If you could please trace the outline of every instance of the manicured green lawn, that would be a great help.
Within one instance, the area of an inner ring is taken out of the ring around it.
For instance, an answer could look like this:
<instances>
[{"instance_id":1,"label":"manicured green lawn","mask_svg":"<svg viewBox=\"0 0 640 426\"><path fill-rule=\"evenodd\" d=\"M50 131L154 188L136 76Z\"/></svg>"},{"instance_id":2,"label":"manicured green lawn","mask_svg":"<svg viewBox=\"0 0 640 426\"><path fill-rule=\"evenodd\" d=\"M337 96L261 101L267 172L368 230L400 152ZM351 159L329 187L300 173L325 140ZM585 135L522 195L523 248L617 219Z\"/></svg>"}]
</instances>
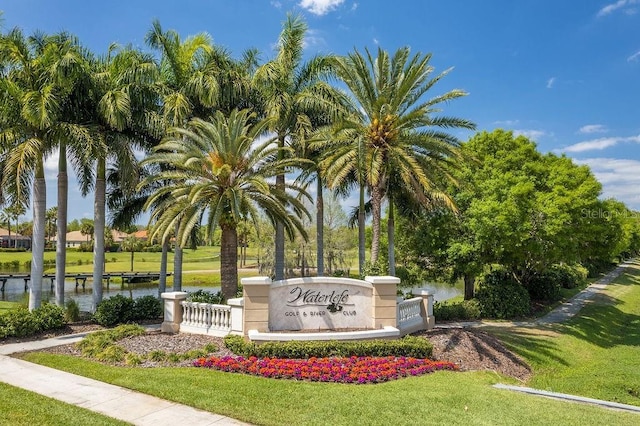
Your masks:
<instances>
[{"instance_id":1,"label":"manicured green lawn","mask_svg":"<svg viewBox=\"0 0 640 426\"><path fill-rule=\"evenodd\" d=\"M493 383L506 381L494 373L482 372L466 373L442 372L375 385L352 385L300 382L270 379L192 368L159 368L147 369L103 366L94 362L66 356L33 353L28 355L25 359L161 397L256 424L274 425L291 424L321 424L344 425L365 424L380 425L451 424L529 424L533 425L594 423L637 424L639 417L635 415L530 396L492 388Z\"/></svg>"},{"instance_id":2,"label":"manicured green lawn","mask_svg":"<svg viewBox=\"0 0 640 426\"><path fill-rule=\"evenodd\" d=\"M17 303L11 302L0 301L0 315L12 309L15 309L18 305Z\"/></svg>"},{"instance_id":3,"label":"manicured green lawn","mask_svg":"<svg viewBox=\"0 0 640 426\"><path fill-rule=\"evenodd\" d=\"M2 401L2 408L0 412L0 424L13 426L56 425L64 426L73 425L83 426L88 425L127 425L128 423L119 421L90 411L5 384L0 382L0 401Z\"/></svg>"},{"instance_id":4,"label":"manicured green lawn","mask_svg":"<svg viewBox=\"0 0 640 426\"><path fill-rule=\"evenodd\" d=\"M491 331L497 335L512 349L528 360L535 373L527 385L540 389L574 394L640 406L640 289L640 264L636 264L616 280L594 301L581 310L579 315L566 324L537 329L496 329Z\"/></svg>"},{"instance_id":5,"label":"manicured green lawn","mask_svg":"<svg viewBox=\"0 0 640 426\"><path fill-rule=\"evenodd\" d=\"M73 357L42 353L24 354L25 359L235 418L252 423L269 425L292 424L451 424L609 424L640 424L640 415L609 410L591 406L552 400L493 388L491 384L515 382L491 372L442 372L375 385L351 385L299 382L268 379L193 368L157 368L149 369L106 366L90 361ZM579 316L566 324L535 328L496 328L487 330L497 335L532 365L534 374L528 385L536 388L597 398L640 406L640 269L640 264L636 264L606 289L604 294L582 310Z\"/></svg>"}]
</instances>

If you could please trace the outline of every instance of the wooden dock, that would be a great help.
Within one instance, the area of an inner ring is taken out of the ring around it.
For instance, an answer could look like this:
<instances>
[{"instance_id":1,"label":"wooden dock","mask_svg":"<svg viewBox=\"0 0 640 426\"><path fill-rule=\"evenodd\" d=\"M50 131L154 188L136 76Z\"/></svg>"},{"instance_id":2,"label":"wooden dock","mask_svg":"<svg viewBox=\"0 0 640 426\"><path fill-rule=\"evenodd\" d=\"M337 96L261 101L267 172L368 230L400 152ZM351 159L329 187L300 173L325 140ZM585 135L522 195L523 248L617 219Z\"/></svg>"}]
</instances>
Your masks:
<instances>
[{"instance_id":1,"label":"wooden dock","mask_svg":"<svg viewBox=\"0 0 640 426\"><path fill-rule=\"evenodd\" d=\"M131 284L138 280L151 281L158 280L160 277L160 273L152 272L113 272L111 273L104 273L102 278L106 283L108 289L112 278L121 278L123 284ZM6 284L9 279L24 279L24 290L28 291L28 284L31 279L31 275L17 273L15 274L0 274L0 282L1 286L0 291L4 293ZM85 288L86 282L88 278L92 278L94 274L88 273L76 273L74 274L66 274L64 278L71 278L75 279L75 284L76 290L81 284L83 291ZM42 279L50 279L51 288L53 291L55 280L55 274L44 274ZM169 276L173 274L167 271L166 275Z\"/></svg>"}]
</instances>

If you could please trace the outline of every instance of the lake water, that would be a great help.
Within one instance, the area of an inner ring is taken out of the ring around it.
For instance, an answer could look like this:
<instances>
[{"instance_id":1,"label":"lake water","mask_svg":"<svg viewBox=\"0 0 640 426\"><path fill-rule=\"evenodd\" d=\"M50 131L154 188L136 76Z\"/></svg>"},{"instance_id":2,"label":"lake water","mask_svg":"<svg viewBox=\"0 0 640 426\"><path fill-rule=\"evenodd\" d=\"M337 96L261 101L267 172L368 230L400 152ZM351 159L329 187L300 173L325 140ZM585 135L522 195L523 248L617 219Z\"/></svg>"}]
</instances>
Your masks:
<instances>
[{"instance_id":1,"label":"lake water","mask_svg":"<svg viewBox=\"0 0 640 426\"><path fill-rule=\"evenodd\" d=\"M133 299L147 295L151 295L158 296L158 285L147 283L135 283L130 286L126 285L122 288L120 284L111 283L108 289L103 285L103 299L104 299L120 294L128 297L132 295ZM80 285L76 291L75 281L65 280L65 302L70 299L75 300L78 304L81 311L90 311L92 303L92 297L91 282L88 281L84 290ZM28 291L24 292L24 279L9 279L6 284L4 292L0 292L0 300L5 301L17 302L23 300L28 300ZM42 301L47 300L55 304L55 294L50 288L50 280L46 278L43 282L42 295ZM194 292L201 289L200 287L183 286L183 291ZM215 293L219 291L221 287L205 287L204 290ZM172 287L168 286L167 291L172 291Z\"/></svg>"},{"instance_id":2,"label":"lake water","mask_svg":"<svg viewBox=\"0 0 640 426\"><path fill-rule=\"evenodd\" d=\"M463 289L458 285L452 285L444 283L426 283L421 286L413 288L400 288L405 294L409 292L415 294L419 290L423 289L427 289L430 293L434 295L434 302L442 302L446 300L450 299L463 294Z\"/></svg>"},{"instance_id":3,"label":"lake water","mask_svg":"<svg viewBox=\"0 0 640 426\"><path fill-rule=\"evenodd\" d=\"M130 286L126 285L122 288L120 284L111 284L108 289L103 285L103 300L118 294L135 298L147 295L158 296L158 284L137 283ZM76 291L75 281L65 280L65 301L72 299L77 302L81 311L90 311L92 303L92 297L91 282L87 282L85 290L80 285ZM453 286L449 284L431 283L426 283L418 288L400 288L406 293L410 291L415 293L419 289L428 289L434 296L434 300L440 302L464 294L459 285ZM28 299L28 292L24 292L24 279L9 279L6 284L4 292L0 292L0 300L15 302ZM43 280L42 299L55 303L55 294L50 288L50 279ZM202 287L184 286L182 291L193 292L202 289L215 293L220 291L220 287ZM172 291L172 287L168 287L166 291Z\"/></svg>"}]
</instances>

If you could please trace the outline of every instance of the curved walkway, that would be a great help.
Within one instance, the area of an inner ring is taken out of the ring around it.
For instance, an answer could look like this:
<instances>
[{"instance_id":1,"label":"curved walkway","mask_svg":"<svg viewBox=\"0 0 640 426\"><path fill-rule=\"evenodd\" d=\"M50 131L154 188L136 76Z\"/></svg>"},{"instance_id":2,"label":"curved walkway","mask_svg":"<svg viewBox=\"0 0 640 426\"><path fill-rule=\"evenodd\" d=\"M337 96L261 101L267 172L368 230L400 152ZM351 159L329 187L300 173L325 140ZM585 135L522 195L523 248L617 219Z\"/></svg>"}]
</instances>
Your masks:
<instances>
[{"instance_id":1,"label":"curved walkway","mask_svg":"<svg viewBox=\"0 0 640 426\"><path fill-rule=\"evenodd\" d=\"M121 420L137 425L172 426L183 424L196 426L205 425L243 425L247 424L231 418L172 402L117 386L32 363L7 356L13 353L35 350L78 342L87 334L83 333L74 335L64 336L38 341L0 345L0 381L21 388Z\"/></svg>"},{"instance_id":2,"label":"curved walkway","mask_svg":"<svg viewBox=\"0 0 640 426\"><path fill-rule=\"evenodd\" d=\"M597 294L604 290L606 286L623 273L626 268L630 266L632 262L624 262L601 278L597 281L593 283L567 301L563 303L544 316L535 320L527 321L465 321L451 322L440 324L436 324L435 328L469 328L489 326L496 327L529 327L564 322L576 315L584 305Z\"/></svg>"},{"instance_id":3,"label":"curved walkway","mask_svg":"<svg viewBox=\"0 0 640 426\"><path fill-rule=\"evenodd\" d=\"M605 289L607 285L623 273L626 268L630 266L632 262L624 262L588 287L541 318L532 321L500 322L483 321L450 323L435 326L442 328L466 328L490 326L516 327L531 327L564 322L576 315L585 304ZM600 406L606 408L626 411L640 414L640 407L568 394L552 392L521 386L506 385L498 383L494 385L495 388L513 391L550 398L573 402L583 403Z\"/></svg>"}]
</instances>

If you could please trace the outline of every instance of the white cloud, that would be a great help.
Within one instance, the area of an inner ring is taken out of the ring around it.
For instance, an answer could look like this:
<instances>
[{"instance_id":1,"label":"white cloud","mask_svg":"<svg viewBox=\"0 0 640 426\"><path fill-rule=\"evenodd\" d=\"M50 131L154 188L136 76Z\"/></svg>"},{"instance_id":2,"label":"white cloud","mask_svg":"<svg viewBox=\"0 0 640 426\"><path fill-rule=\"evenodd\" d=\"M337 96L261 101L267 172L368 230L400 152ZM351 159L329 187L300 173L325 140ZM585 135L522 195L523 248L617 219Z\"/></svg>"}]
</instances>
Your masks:
<instances>
[{"instance_id":1,"label":"white cloud","mask_svg":"<svg viewBox=\"0 0 640 426\"><path fill-rule=\"evenodd\" d=\"M625 203L630 208L636 210L640 210L640 180L640 176L637 172L640 168L640 161L627 159L603 158L590 158L582 160L573 160L578 164L583 164L588 165L598 180L603 186L603 197L608 198L613 197Z\"/></svg>"},{"instance_id":2,"label":"white cloud","mask_svg":"<svg viewBox=\"0 0 640 426\"><path fill-rule=\"evenodd\" d=\"M538 130L526 130L522 129L518 130L514 129L513 132L514 136L524 136L531 140L535 141L547 135L548 134L544 131Z\"/></svg>"},{"instance_id":3,"label":"white cloud","mask_svg":"<svg viewBox=\"0 0 640 426\"><path fill-rule=\"evenodd\" d=\"M598 17L602 17L610 14L616 11L616 10L623 9L626 14L634 14L636 9L630 6L634 6L632 5L640 4L640 0L618 0L617 2L609 4L600 9L597 14Z\"/></svg>"},{"instance_id":4,"label":"white cloud","mask_svg":"<svg viewBox=\"0 0 640 426\"><path fill-rule=\"evenodd\" d=\"M358 3L354 2L352 6L351 10L354 11L358 8Z\"/></svg>"},{"instance_id":5,"label":"white cloud","mask_svg":"<svg viewBox=\"0 0 640 426\"><path fill-rule=\"evenodd\" d=\"M305 9L314 14L321 16L326 14L330 12L335 9L345 1L343 0L302 0L298 5L304 9Z\"/></svg>"},{"instance_id":6,"label":"white cloud","mask_svg":"<svg viewBox=\"0 0 640 426\"><path fill-rule=\"evenodd\" d=\"M552 77L547 80L546 88L551 89L556 81L556 77Z\"/></svg>"},{"instance_id":7,"label":"white cloud","mask_svg":"<svg viewBox=\"0 0 640 426\"><path fill-rule=\"evenodd\" d=\"M278 9L281 9L282 5L283 4L279 1L271 1L270 4L274 7Z\"/></svg>"},{"instance_id":8,"label":"white cloud","mask_svg":"<svg viewBox=\"0 0 640 426\"><path fill-rule=\"evenodd\" d=\"M636 62L640 60L640 51L637 52L627 58L627 61L630 62L634 61Z\"/></svg>"},{"instance_id":9,"label":"white cloud","mask_svg":"<svg viewBox=\"0 0 640 426\"><path fill-rule=\"evenodd\" d=\"M602 138L586 141L571 145L560 150L566 152L583 152L593 150L602 150L607 148L612 147L620 143L631 142L640 143L640 135L636 136L630 137L616 137Z\"/></svg>"},{"instance_id":10,"label":"white cloud","mask_svg":"<svg viewBox=\"0 0 640 426\"><path fill-rule=\"evenodd\" d=\"M584 134L599 133L606 133L608 130L606 126L599 124L589 124L591 125L587 125L580 127L579 132Z\"/></svg>"},{"instance_id":11,"label":"white cloud","mask_svg":"<svg viewBox=\"0 0 640 426\"><path fill-rule=\"evenodd\" d=\"M505 120L495 121L493 124L500 126L510 127L515 125L519 124L520 121L516 119L517 120Z\"/></svg>"},{"instance_id":12,"label":"white cloud","mask_svg":"<svg viewBox=\"0 0 640 426\"><path fill-rule=\"evenodd\" d=\"M377 38L373 38L373 42L375 45L379 45L379 42Z\"/></svg>"},{"instance_id":13,"label":"white cloud","mask_svg":"<svg viewBox=\"0 0 640 426\"><path fill-rule=\"evenodd\" d=\"M320 35L321 33L317 30L312 29L308 29L305 35L303 42L303 48L322 46L326 46L326 42L324 38Z\"/></svg>"}]
</instances>

